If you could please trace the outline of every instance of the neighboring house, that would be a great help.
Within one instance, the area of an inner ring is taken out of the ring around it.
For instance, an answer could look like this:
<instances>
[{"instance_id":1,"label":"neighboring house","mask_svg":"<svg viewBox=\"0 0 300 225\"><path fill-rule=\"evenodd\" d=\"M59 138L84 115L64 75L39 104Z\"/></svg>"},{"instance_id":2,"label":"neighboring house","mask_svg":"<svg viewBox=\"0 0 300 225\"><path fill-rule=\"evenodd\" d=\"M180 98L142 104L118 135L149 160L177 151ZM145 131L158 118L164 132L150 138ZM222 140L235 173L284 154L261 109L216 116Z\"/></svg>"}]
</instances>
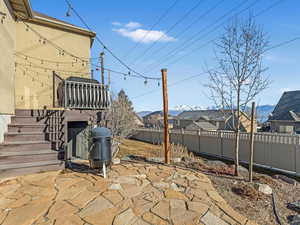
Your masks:
<instances>
[{"instance_id":1,"label":"neighboring house","mask_svg":"<svg viewBox=\"0 0 300 225\"><path fill-rule=\"evenodd\" d=\"M32 10L29 0L2 0L0 4L0 47L1 51L0 58L0 96L1 100L0 109L0 177L14 173L24 173L28 171L33 172L54 169L60 169L64 165L63 161L58 160L57 154L64 160L76 157L83 157L81 154L86 146L79 137L84 137L82 133L91 121L99 121L96 115L101 111L105 110L110 106L108 88L97 81L91 79L89 59L90 59L90 50L96 33ZM26 156L21 153L26 150L30 150Z\"/></svg>"},{"instance_id":2,"label":"neighboring house","mask_svg":"<svg viewBox=\"0 0 300 225\"><path fill-rule=\"evenodd\" d=\"M163 116L163 112L161 111L156 111L148 114L143 117L144 126L147 128L162 128L164 127ZM168 120L169 128L173 128L173 117L169 115Z\"/></svg>"},{"instance_id":3,"label":"neighboring house","mask_svg":"<svg viewBox=\"0 0 300 225\"><path fill-rule=\"evenodd\" d=\"M156 111L152 112L148 114L143 117L144 126L147 128L160 128L160 120L164 119L163 118L163 112L161 111Z\"/></svg>"},{"instance_id":4,"label":"neighboring house","mask_svg":"<svg viewBox=\"0 0 300 225\"><path fill-rule=\"evenodd\" d=\"M140 127L144 127L144 124L142 118L136 113L134 113L134 119L136 126L142 128Z\"/></svg>"},{"instance_id":5,"label":"neighboring house","mask_svg":"<svg viewBox=\"0 0 300 225\"><path fill-rule=\"evenodd\" d=\"M233 125L236 120L236 110L234 113L234 117L231 110L196 110L192 111L185 111L179 114L174 120L174 129L187 129L192 130L190 129L205 130L233 130ZM250 128L251 122L250 118L245 113L241 112L241 126L240 130L243 131L250 132Z\"/></svg>"},{"instance_id":6,"label":"neighboring house","mask_svg":"<svg viewBox=\"0 0 300 225\"><path fill-rule=\"evenodd\" d=\"M213 124L209 122L205 121L201 121L197 122L194 121L188 125L185 129L186 130L197 130L212 131L216 131L218 128Z\"/></svg>"},{"instance_id":7,"label":"neighboring house","mask_svg":"<svg viewBox=\"0 0 300 225\"><path fill-rule=\"evenodd\" d=\"M300 90L296 91L292 91L284 92L276 106L274 110L269 117L270 129L271 132L288 133L300 133Z\"/></svg>"}]
</instances>

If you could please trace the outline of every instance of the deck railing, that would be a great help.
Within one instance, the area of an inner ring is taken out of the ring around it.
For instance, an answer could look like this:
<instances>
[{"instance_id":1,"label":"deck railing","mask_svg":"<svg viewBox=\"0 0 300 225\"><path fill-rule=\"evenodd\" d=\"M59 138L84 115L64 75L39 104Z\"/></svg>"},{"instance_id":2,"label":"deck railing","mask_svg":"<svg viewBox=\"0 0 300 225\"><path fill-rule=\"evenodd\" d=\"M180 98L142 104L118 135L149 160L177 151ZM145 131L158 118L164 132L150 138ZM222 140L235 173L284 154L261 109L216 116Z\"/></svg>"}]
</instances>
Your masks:
<instances>
[{"instance_id":1,"label":"deck railing","mask_svg":"<svg viewBox=\"0 0 300 225\"><path fill-rule=\"evenodd\" d=\"M108 87L98 83L81 82L75 81L64 80L63 84L64 94L64 108L83 109L105 109L109 107L110 103L110 96L109 92Z\"/></svg>"},{"instance_id":2,"label":"deck railing","mask_svg":"<svg viewBox=\"0 0 300 225\"><path fill-rule=\"evenodd\" d=\"M71 77L67 79L63 79L57 74L53 71L53 105L56 109L56 107L62 107L68 109L87 109L96 110L107 109L110 105L110 96L109 87L105 85L99 83L95 80L91 79L85 79L77 78Z\"/></svg>"}]
</instances>

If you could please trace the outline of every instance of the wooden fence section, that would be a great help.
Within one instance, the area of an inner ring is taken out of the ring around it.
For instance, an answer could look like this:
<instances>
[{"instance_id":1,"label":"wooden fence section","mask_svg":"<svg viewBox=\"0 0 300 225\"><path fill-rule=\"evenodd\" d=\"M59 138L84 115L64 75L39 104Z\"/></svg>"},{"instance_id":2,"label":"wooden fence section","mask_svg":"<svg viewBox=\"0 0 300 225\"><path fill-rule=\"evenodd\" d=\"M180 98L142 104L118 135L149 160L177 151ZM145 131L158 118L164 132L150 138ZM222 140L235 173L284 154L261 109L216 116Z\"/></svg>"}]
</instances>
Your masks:
<instances>
[{"instance_id":1,"label":"wooden fence section","mask_svg":"<svg viewBox=\"0 0 300 225\"><path fill-rule=\"evenodd\" d=\"M292 135L268 133L256 133L254 139L254 161L255 165L287 171L293 173L298 176L300 176L300 136L296 135ZM187 147L192 152L212 155L223 158L234 159L234 143L235 135L233 132L223 131L194 131L196 132L188 131L173 131L170 132L170 142L176 144L181 144ZM163 143L163 137L162 130L142 129L138 129L133 136L134 139L155 144L159 144ZM240 140L240 160L246 163L248 163L250 151L250 133L241 133Z\"/></svg>"}]
</instances>

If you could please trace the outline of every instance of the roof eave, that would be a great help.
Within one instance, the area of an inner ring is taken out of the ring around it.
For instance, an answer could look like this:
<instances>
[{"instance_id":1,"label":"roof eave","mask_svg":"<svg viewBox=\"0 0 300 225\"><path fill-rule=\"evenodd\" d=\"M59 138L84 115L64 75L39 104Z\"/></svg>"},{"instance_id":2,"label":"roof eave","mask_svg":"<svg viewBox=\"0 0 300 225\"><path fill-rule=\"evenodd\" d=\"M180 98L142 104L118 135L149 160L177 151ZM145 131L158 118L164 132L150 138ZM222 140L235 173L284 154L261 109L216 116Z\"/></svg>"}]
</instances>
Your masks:
<instances>
[{"instance_id":1,"label":"roof eave","mask_svg":"<svg viewBox=\"0 0 300 225\"><path fill-rule=\"evenodd\" d=\"M42 17L36 15L32 15L34 16L28 20L31 22L38 23L43 25L47 25L52 27L66 30L80 34L87 36L91 37L89 38L94 38L96 35L96 33L79 27L68 24L63 23L58 21L56 21Z\"/></svg>"}]
</instances>

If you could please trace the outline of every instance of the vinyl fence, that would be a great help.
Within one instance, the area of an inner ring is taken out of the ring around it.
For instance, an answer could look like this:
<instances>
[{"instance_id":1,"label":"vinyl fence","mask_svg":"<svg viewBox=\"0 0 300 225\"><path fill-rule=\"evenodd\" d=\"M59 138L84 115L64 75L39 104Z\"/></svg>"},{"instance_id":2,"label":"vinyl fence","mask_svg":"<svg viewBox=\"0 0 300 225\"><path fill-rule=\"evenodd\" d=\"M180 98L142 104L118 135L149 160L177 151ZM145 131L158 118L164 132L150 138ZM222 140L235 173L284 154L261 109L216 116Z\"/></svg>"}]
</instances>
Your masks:
<instances>
[{"instance_id":1,"label":"vinyl fence","mask_svg":"<svg viewBox=\"0 0 300 225\"><path fill-rule=\"evenodd\" d=\"M254 139L254 165L266 167L273 169L284 170L284 172L289 172L300 177L300 137L296 135L276 134L270 133L256 133ZM176 131L172 130L170 133L170 142L176 144L181 144L187 147L189 151L228 159L234 159L235 134L233 132L223 131ZM134 139L155 144L159 144L163 143L163 134L162 130L142 129L138 129L133 136ZM248 164L250 151L250 133L241 133L240 140L240 160Z\"/></svg>"}]
</instances>

